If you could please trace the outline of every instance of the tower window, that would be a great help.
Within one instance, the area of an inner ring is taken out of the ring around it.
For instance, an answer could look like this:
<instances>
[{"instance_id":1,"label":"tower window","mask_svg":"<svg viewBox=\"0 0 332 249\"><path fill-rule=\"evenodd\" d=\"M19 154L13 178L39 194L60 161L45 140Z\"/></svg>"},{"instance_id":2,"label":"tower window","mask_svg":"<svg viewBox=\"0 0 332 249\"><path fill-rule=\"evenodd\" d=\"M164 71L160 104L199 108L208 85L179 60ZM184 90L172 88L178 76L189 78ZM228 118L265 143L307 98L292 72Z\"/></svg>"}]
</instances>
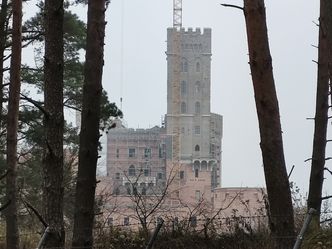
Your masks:
<instances>
[{"instance_id":1,"label":"tower window","mask_svg":"<svg viewBox=\"0 0 332 249\"><path fill-rule=\"evenodd\" d=\"M195 150L196 152L200 151L200 146L198 145L195 146Z\"/></svg>"},{"instance_id":2,"label":"tower window","mask_svg":"<svg viewBox=\"0 0 332 249\"><path fill-rule=\"evenodd\" d=\"M187 85L186 81L182 81L181 84L181 95L184 96L187 94Z\"/></svg>"},{"instance_id":3,"label":"tower window","mask_svg":"<svg viewBox=\"0 0 332 249\"><path fill-rule=\"evenodd\" d=\"M196 102L195 105L195 113L198 114L201 112L200 103L201 102Z\"/></svg>"},{"instance_id":4,"label":"tower window","mask_svg":"<svg viewBox=\"0 0 332 249\"><path fill-rule=\"evenodd\" d=\"M180 179L184 179L184 171L180 171L179 174Z\"/></svg>"},{"instance_id":5,"label":"tower window","mask_svg":"<svg viewBox=\"0 0 332 249\"><path fill-rule=\"evenodd\" d=\"M186 59L183 59L181 63L181 71L184 72L188 72L188 63Z\"/></svg>"},{"instance_id":6,"label":"tower window","mask_svg":"<svg viewBox=\"0 0 332 249\"><path fill-rule=\"evenodd\" d=\"M119 158L119 149L117 147L116 152L116 158Z\"/></svg>"},{"instance_id":7,"label":"tower window","mask_svg":"<svg viewBox=\"0 0 332 249\"><path fill-rule=\"evenodd\" d=\"M196 72L200 72L201 70L200 64L198 61L196 64Z\"/></svg>"},{"instance_id":8,"label":"tower window","mask_svg":"<svg viewBox=\"0 0 332 249\"><path fill-rule=\"evenodd\" d=\"M187 107L185 102L182 102L181 105L181 113L187 113Z\"/></svg>"},{"instance_id":9,"label":"tower window","mask_svg":"<svg viewBox=\"0 0 332 249\"><path fill-rule=\"evenodd\" d=\"M196 135L199 135L200 133L200 126L195 126L195 127L194 131Z\"/></svg>"},{"instance_id":10,"label":"tower window","mask_svg":"<svg viewBox=\"0 0 332 249\"><path fill-rule=\"evenodd\" d=\"M200 81L196 81L195 86L195 93L198 94L200 92L201 88L201 86Z\"/></svg>"}]
</instances>

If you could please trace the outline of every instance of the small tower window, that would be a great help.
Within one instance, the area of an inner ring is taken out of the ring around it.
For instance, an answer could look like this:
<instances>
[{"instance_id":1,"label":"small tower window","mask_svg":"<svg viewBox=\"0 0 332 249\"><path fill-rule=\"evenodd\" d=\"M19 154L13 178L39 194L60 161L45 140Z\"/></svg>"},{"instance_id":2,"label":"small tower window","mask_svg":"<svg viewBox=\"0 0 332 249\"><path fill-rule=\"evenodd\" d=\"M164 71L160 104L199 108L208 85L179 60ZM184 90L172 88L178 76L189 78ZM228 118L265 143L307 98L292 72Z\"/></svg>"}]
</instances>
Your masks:
<instances>
[{"instance_id":1,"label":"small tower window","mask_svg":"<svg viewBox=\"0 0 332 249\"><path fill-rule=\"evenodd\" d=\"M181 105L181 113L187 113L187 107L185 102L182 102Z\"/></svg>"},{"instance_id":2,"label":"small tower window","mask_svg":"<svg viewBox=\"0 0 332 249\"><path fill-rule=\"evenodd\" d=\"M181 84L181 96L185 96L187 93L187 85L186 81L182 81Z\"/></svg>"},{"instance_id":3,"label":"small tower window","mask_svg":"<svg viewBox=\"0 0 332 249\"><path fill-rule=\"evenodd\" d=\"M200 81L196 81L195 86L195 92L196 94L200 92L201 88L201 86Z\"/></svg>"},{"instance_id":4,"label":"small tower window","mask_svg":"<svg viewBox=\"0 0 332 249\"><path fill-rule=\"evenodd\" d=\"M200 114L201 111L200 102L196 102L195 105L195 112L196 114Z\"/></svg>"},{"instance_id":5,"label":"small tower window","mask_svg":"<svg viewBox=\"0 0 332 249\"><path fill-rule=\"evenodd\" d=\"M196 152L200 151L200 146L198 145L195 146L195 150Z\"/></svg>"},{"instance_id":6,"label":"small tower window","mask_svg":"<svg viewBox=\"0 0 332 249\"><path fill-rule=\"evenodd\" d=\"M183 59L181 63L181 71L184 72L188 72L188 63L186 59Z\"/></svg>"},{"instance_id":7,"label":"small tower window","mask_svg":"<svg viewBox=\"0 0 332 249\"><path fill-rule=\"evenodd\" d=\"M200 67L200 63L198 61L196 64L196 72L200 72L201 71Z\"/></svg>"}]
</instances>

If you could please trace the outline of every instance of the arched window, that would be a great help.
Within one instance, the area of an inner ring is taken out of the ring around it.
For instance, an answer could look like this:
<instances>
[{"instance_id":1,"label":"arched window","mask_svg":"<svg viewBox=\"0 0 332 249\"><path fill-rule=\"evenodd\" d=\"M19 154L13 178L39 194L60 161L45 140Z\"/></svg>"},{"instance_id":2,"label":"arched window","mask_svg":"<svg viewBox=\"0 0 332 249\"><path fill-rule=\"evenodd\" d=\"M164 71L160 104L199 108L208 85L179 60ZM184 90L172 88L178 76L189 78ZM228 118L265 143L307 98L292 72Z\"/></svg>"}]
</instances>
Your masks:
<instances>
[{"instance_id":1,"label":"arched window","mask_svg":"<svg viewBox=\"0 0 332 249\"><path fill-rule=\"evenodd\" d=\"M196 94L200 92L201 88L201 86L200 81L196 81L195 86L195 92Z\"/></svg>"},{"instance_id":2,"label":"arched window","mask_svg":"<svg viewBox=\"0 0 332 249\"><path fill-rule=\"evenodd\" d=\"M196 102L195 105L195 112L196 114L200 114L201 110L200 106L200 102Z\"/></svg>"},{"instance_id":3,"label":"arched window","mask_svg":"<svg viewBox=\"0 0 332 249\"><path fill-rule=\"evenodd\" d=\"M195 150L196 152L200 151L200 146L198 145L195 146Z\"/></svg>"},{"instance_id":4,"label":"arched window","mask_svg":"<svg viewBox=\"0 0 332 249\"><path fill-rule=\"evenodd\" d=\"M185 102L182 102L181 105L181 113L186 113L187 111L187 107Z\"/></svg>"},{"instance_id":5,"label":"arched window","mask_svg":"<svg viewBox=\"0 0 332 249\"><path fill-rule=\"evenodd\" d=\"M196 72L200 72L201 71L200 67L200 63L198 61L196 64Z\"/></svg>"},{"instance_id":6,"label":"arched window","mask_svg":"<svg viewBox=\"0 0 332 249\"><path fill-rule=\"evenodd\" d=\"M186 81L182 81L181 84L181 95L183 96L187 94L187 86Z\"/></svg>"},{"instance_id":7,"label":"arched window","mask_svg":"<svg viewBox=\"0 0 332 249\"><path fill-rule=\"evenodd\" d=\"M135 176L136 174L135 170L135 166L133 165L132 164L129 168L128 172L129 176Z\"/></svg>"}]
</instances>

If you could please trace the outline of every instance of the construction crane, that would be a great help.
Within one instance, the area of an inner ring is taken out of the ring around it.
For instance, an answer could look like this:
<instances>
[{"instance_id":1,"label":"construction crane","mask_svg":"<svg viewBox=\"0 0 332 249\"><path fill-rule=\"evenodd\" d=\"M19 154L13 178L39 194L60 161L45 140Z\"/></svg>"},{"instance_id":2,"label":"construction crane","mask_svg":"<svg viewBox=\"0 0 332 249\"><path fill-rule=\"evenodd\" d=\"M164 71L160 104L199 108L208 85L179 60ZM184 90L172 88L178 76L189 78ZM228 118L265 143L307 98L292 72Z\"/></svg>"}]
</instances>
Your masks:
<instances>
[{"instance_id":1,"label":"construction crane","mask_svg":"<svg viewBox=\"0 0 332 249\"><path fill-rule=\"evenodd\" d=\"M180 170L180 105L181 99L180 92L181 72L180 67L181 69L181 38L182 16L182 0L173 0L173 25L172 48L172 85L172 116L173 122L172 133L173 137L172 148L172 172L177 175L173 180L178 180L177 178L178 173Z\"/></svg>"},{"instance_id":2,"label":"construction crane","mask_svg":"<svg viewBox=\"0 0 332 249\"><path fill-rule=\"evenodd\" d=\"M182 0L173 0L173 27L179 29L182 27Z\"/></svg>"}]
</instances>

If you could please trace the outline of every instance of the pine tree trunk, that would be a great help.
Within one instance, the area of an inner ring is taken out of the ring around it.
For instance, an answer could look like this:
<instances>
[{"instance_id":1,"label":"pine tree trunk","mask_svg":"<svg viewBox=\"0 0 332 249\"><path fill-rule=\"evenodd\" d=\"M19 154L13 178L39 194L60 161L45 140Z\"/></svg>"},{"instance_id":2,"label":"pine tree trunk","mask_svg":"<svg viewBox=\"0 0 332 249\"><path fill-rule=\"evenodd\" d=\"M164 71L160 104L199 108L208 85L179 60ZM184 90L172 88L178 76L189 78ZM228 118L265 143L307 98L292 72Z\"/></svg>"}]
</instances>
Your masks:
<instances>
[{"instance_id":1,"label":"pine tree trunk","mask_svg":"<svg viewBox=\"0 0 332 249\"><path fill-rule=\"evenodd\" d=\"M6 210L6 245L8 249L19 249L19 236L17 218L17 140L18 121L19 109L20 90L21 82L20 74L21 68L21 48L22 50L21 41L22 11L22 0L13 0L12 4L13 16L12 44L10 70L9 102L8 105L7 128L7 172L8 172L6 184L6 198L10 203Z\"/></svg>"},{"instance_id":2,"label":"pine tree trunk","mask_svg":"<svg viewBox=\"0 0 332 249\"><path fill-rule=\"evenodd\" d=\"M260 143L263 158L264 170L271 216L270 225L272 236L275 237L276 248L281 249L285 249L292 248L294 243L294 221L291 195L284 157L282 137L280 120L278 103L272 69L272 61L268 41L264 0L244 0L244 10L247 32L251 73L253 82L256 106L259 124L261 142Z\"/></svg>"},{"instance_id":3,"label":"pine tree trunk","mask_svg":"<svg viewBox=\"0 0 332 249\"><path fill-rule=\"evenodd\" d=\"M63 104L63 69L64 65L63 58L63 0L45 0L45 46L44 69L44 89L45 115L44 119L45 137L45 144L43 161L44 187L43 185L44 208L44 215L50 229L50 236L47 238L45 248L54 248L63 247L65 239L64 233L63 214L63 196L64 192L63 179L63 133L64 127Z\"/></svg>"},{"instance_id":4,"label":"pine tree trunk","mask_svg":"<svg viewBox=\"0 0 332 249\"><path fill-rule=\"evenodd\" d=\"M7 15L8 9L8 5L7 0L2 0L1 4L0 19L0 71L0 120L0 129L3 129L3 82L3 78L4 56L5 46L7 35L7 29L6 24L8 16Z\"/></svg>"},{"instance_id":5,"label":"pine tree trunk","mask_svg":"<svg viewBox=\"0 0 332 249\"><path fill-rule=\"evenodd\" d=\"M331 60L331 44L330 46L328 37L331 37L332 29L331 16L332 11L331 6L332 4L330 0L320 0L320 7L319 32L318 61L317 84L315 123L313 145L312 159L310 179L308 201L308 208L314 208L318 213L314 215L311 224L311 228L314 230L320 228L320 214L322 199L321 200L324 177L325 158L326 148L327 131L328 117L328 110L329 106L328 102L329 88L329 80L331 73L331 69L329 69L329 60ZM330 45L331 43L331 38L330 39Z\"/></svg>"},{"instance_id":6,"label":"pine tree trunk","mask_svg":"<svg viewBox=\"0 0 332 249\"><path fill-rule=\"evenodd\" d=\"M102 91L103 49L104 44L105 22L105 0L89 0L88 6L87 40L85 70L85 77L83 91L83 100L80 139L78 175L76 189L76 196L74 222L74 227L72 244L73 248L78 247L91 248L93 244L93 238L92 234L93 230L96 180L96 168L98 156L99 127L100 117L100 103Z\"/></svg>"}]
</instances>

